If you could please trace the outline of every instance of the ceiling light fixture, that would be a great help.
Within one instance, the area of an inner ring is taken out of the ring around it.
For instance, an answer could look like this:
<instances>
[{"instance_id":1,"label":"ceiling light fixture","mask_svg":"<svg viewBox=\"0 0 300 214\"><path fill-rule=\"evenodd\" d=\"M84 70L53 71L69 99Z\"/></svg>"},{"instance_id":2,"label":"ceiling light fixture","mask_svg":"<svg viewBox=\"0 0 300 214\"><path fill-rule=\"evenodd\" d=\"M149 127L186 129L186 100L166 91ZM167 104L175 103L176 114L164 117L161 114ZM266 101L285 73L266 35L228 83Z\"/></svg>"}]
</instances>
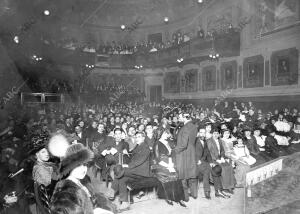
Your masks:
<instances>
[{"instance_id":1,"label":"ceiling light fixture","mask_svg":"<svg viewBox=\"0 0 300 214\"><path fill-rule=\"evenodd\" d=\"M13 40L14 40L14 42L18 44L19 42L19 37L17 36L15 36Z\"/></svg>"},{"instance_id":2,"label":"ceiling light fixture","mask_svg":"<svg viewBox=\"0 0 300 214\"><path fill-rule=\"evenodd\" d=\"M182 58L178 58L180 59L177 59L178 64L179 63L183 62L184 59Z\"/></svg>"},{"instance_id":3,"label":"ceiling light fixture","mask_svg":"<svg viewBox=\"0 0 300 214\"><path fill-rule=\"evenodd\" d=\"M168 17L164 17L164 22L167 23L169 22L169 18Z\"/></svg>"},{"instance_id":4,"label":"ceiling light fixture","mask_svg":"<svg viewBox=\"0 0 300 214\"><path fill-rule=\"evenodd\" d=\"M212 47L210 51L208 57L209 55L210 60L215 61L213 60L218 60L220 56L220 54L215 50L214 43L214 38L212 41Z\"/></svg>"},{"instance_id":5,"label":"ceiling light fixture","mask_svg":"<svg viewBox=\"0 0 300 214\"><path fill-rule=\"evenodd\" d=\"M50 11L48 10L44 10L44 15L49 16L50 15Z\"/></svg>"},{"instance_id":6,"label":"ceiling light fixture","mask_svg":"<svg viewBox=\"0 0 300 214\"><path fill-rule=\"evenodd\" d=\"M124 30L125 30L126 26L125 25L121 25L121 29Z\"/></svg>"},{"instance_id":7,"label":"ceiling light fixture","mask_svg":"<svg viewBox=\"0 0 300 214\"><path fill-rule=\"evenodd\" d=\"M85 67L87 68L91 68L89 69L96 67L93 65L86 64Z\"/></svg>"}]
</instances>

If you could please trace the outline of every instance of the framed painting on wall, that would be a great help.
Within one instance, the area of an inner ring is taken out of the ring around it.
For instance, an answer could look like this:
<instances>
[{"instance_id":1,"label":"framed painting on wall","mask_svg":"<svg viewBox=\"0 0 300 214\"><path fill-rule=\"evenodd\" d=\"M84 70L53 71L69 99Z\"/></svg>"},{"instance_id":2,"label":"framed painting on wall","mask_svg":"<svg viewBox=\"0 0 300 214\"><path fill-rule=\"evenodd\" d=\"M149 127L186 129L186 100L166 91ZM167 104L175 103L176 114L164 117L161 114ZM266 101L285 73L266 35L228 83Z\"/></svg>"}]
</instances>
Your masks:
<instances>
[{"instance_id":1,"label":"framed painting on wall","mask_svg":"<svg viewBox=\"0 0 300 214\"><path fill-rule=\"evenodd\" d=\"M289 66L289 60L286 56L286 58L280 58L278 59L277 72L278 70L277 74L278 76L282 76L289 75L290 71Z\"/></svg>"},{"instance_id":2,"label":"framed painting on wall","mask_svg":"<svg viewBox=\"0 0 300 214\"><path fill-rule=\"evenodd\" d=\"M257 80L259 77L259 71L258 64L254 62L249 62L247 65L247 72L248 80Z\"/></svg>"},{"instance_id":3,"label":"framed painting on wall","mask_svg":"<svg viewBox=\"0 0 300 214\"><path fill-rule=\"evenodd\" d=\"M271 84L272 86L281 85L288 85L297 84L298 82L298 73L299 57L299 53L298 49L294 48L288 48L290 49L286 49L273 52L271 56Z\"/></svg>"},{"instance_id":4,"label":"framed painting on wall","mask_svg":"<svg viewBox=\"0 0 300 214\"><path fill-rule=\"evenodd\" d=\"M255 55L257 56L253 56L245 58L243 64L243 87L246 88L263 87L264 83L264 59L262 55Z\"/></svg>"},{"instance_id":5,"label":"framed painting on wall","mask_svg":"<svg viewBox=\"0 0 300 214\"><path fill-rule=\"evenodd\" d=\"M237 87L237 62L235 61L229 61L227 62L223 62L221 65L221 87L222 89L235 88Z\"/></svg>"},{"instance_id":6,"label":"framed painting on wall","mask_svg":"<svg viewBox=\"0 0 300 214\"><path fill-rule=\"evenodd\" d=\"M203 69L203 81L202 85L203 87L203 91L217 90L216 89L216 67L214 66L208 66L204 68Z\"/></svg>"}]
</instances>

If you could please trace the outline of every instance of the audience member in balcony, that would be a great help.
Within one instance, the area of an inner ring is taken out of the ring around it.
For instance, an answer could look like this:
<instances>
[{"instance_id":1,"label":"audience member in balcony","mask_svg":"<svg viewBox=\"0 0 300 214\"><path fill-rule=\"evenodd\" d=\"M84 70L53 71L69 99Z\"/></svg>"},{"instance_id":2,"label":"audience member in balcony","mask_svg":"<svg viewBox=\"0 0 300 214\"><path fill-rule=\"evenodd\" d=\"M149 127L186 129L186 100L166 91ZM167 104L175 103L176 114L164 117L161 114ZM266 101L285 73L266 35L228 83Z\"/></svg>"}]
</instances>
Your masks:
<instances>
[{"instance_id":1,"label":"audience member in balcony","mask_svg":"<svg viewBox=\"0 0 300 214\"><path fill-rule=\"evenodd\" d=\"M183 38L183 42L187 42L190 41L191 37L190 39L189 33L184 33Z\"/></svg>"},{"instance_id":2,"label":"audience member in balcony","mask_svg":"<svg viewBox=\"0 0 300 214\"><path fill-rule=\"evenodd\" d=\"M204 38L205 37L205 33L202 27L200 26L198 26L197 31L197 37L200 38Z\"/></svg>"}]
</instances>

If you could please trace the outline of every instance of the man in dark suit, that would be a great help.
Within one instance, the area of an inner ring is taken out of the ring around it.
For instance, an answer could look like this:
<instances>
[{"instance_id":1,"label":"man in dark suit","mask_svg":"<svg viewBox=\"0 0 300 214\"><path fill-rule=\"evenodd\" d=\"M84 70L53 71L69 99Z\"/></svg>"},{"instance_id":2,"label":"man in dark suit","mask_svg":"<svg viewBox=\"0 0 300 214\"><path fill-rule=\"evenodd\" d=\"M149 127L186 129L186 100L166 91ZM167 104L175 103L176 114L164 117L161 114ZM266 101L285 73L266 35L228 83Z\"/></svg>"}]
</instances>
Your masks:
<instances>
[{"instance_id":1,"label":"man in dark suit","mask_svg":"<svg viewBox=\"0 0 300 214\"><path fill-rule=\"evenodd\" d=\"M147 178L151 177L150 168L150 150L148 145L144 142L145 138L145 134L141 132L137 132L135 138L137 145L133 150L131 159L128 165L123 164L124 170L121 171L123 172L115 173L115 178L112 184L112 187L115 193L119 192L120 200L122 203L119 210L124 210L129 209L128 195L127 184L130 182L136 182L141 180Z\"/></svg>"},{"instance_id":2,"label":"man in dark suit","mask_svg":"<svg viewBox=\"0 0 300 214\"><path fill-rule=\"evenodd\" d=\"M219 138L220 134L220 130L218 128L214 127L212 131L212 137L207 141L207 145L211 155L213 163L217 165L221 166L222 170L221 178L223 191L227 192L228 193L233 194L233 190L235 186L236 180L235 180L233 168L229 160L230 159L227 159L225 155L225 151ZM216 193L216 197L218 197L217 195Z\"/></svg>"},{"instance_id":3,"label":"man in dark suit","mask_svg":"<svg viewBox=\"0 0 300 214\"><path fill-rule=\"evenodd\" d=\"M197 184L197 170L195 152L195 144L197 132L197 126L193 124L189 114L185 113L181 113L179 116L179 121L185 125L178 132L177 140L177 144L174 150L176 157L176 166L178 171L179 177L182 181L184 189L185 201L189 201L189 195L188 190L190 187L190 193L193 198L197 198L197 191L198 193Z\"/></svg>"},{"instance_id":4,"label":"man in dark suit","mask_svg":"<svg viewBox=\"0 0 300 214\"><path fill-rule=\"evenodd\" d=\"M80 126L76 126L75 128L75 132L77 139L77 143L80 143L84 145L85 146L87 146L87 138L86 134L85 134Z\"/></svg>"},{"instance_id":5,"label":"man in dark suit","mask_svg":"<svg viewBox=\"0 0 300 214\"><path fill-rule=\"evenodd\" d=\"M199 177L199 179L202 175L204 188L205 198L210 199L211 199L210 192L210 187L209 180L212 169L211 167L215 164L212 163L212 158L208 149L206 140L205 139L206 133L205 126L200 126L200 128L198 132L198 136L196 142L196 156L197 170L197 174ZM218 175L213 173L214 176L212 176L214 184L215 189L216 197L221 197L226 198L226 197L221 191L221 186L222 188L221 181L221 177Z\"/></svg>"}]
</instances>

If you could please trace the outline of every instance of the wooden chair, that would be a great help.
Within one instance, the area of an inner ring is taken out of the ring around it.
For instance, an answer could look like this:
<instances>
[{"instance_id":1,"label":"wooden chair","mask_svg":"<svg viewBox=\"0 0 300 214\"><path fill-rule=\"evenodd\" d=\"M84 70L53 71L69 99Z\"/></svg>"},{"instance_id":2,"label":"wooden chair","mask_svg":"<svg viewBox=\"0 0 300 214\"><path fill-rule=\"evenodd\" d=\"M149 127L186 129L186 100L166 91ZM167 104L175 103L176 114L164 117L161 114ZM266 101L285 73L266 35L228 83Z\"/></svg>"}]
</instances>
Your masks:
<instances>
[{"instance_id":1,"label":"wooden chair","mask_svg":"<svg viewBox=\"0 0 300 214\"><path fill-rule=\"evenodd\" d=\"M159 182L157 178L153 177L148 177L150 178L145 178L138 181L130 182L127 184L128 194L128 198L129 198L131 203L134 203L133 198L133 193L136 191L140 190L151 189L152 188L155 195L156 197L156 188L159 184Z\"/></svg>"}]
</instances>

